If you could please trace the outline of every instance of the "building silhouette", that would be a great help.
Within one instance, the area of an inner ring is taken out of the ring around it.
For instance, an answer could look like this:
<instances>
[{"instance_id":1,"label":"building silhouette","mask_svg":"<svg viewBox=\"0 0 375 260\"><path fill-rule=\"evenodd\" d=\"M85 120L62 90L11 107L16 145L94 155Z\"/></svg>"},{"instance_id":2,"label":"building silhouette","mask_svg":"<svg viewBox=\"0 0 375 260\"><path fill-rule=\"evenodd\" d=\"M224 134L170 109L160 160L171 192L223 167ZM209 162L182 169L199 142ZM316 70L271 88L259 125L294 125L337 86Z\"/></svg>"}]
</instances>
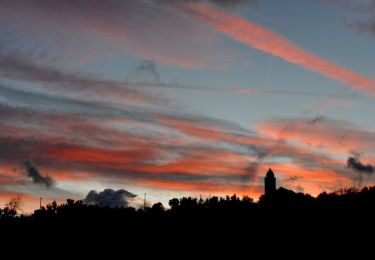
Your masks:
<instances>
[{"instance_id":1,"label":"building silhouette","mask_svg":"<svg viewBox=\"0 0 375 260\"><path fill-rule=\"evenodd\" d=\"M272 196L276 190L276 179L274 174L272 170L270 169L269 169L264 180L265 194L266 197Z\"/></svg>"}]
</instances>

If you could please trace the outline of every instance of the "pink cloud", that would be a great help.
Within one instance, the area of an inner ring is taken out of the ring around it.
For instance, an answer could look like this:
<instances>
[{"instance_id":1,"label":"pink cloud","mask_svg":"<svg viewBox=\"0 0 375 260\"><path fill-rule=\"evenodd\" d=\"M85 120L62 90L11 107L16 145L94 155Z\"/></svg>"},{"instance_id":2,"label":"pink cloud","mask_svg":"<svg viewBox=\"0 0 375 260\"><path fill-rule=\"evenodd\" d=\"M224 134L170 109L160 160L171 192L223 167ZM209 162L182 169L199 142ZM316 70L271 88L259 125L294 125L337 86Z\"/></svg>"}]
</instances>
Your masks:
<instances>
[{"instance_id":1,"label":"pink cloud","mask_svg":"<svg viewBox=\"0 0 375 260\"><path fill-rule=\"evenodd\" d=\"M3 3L0 12L4 26L12 28L13 32L18 32L18 39L27 39L30 46L42 46L49 51L56 51L67 60L78 58L78 62L89 61L98 57L114 58L124 54L130 54L141 58L154 60L159 63L179 66L187 68L200 68L210 66L219 66L236 55L233 51L226 50L216 45L219 39L216 33L191 18L152 1L103 1L97 0L76 2L72 0L60 1L23 0L14 2Z\"/></svg>"},{"instance_id":2,"label":"pink cloud","mask_svg":"<svg viewBox=\"0 0 375 260\"><path fill-rule=\"evenodd\" d=\"M261 167L261 171L265 172L270 166L274 171L278 180L278 186L284 186L295 189L298 186L302 187L304 192L308 193L315 196L324 191L334 191L344 187L351 187L353 184L353 180L349 175L345 175L336 171L336 170L324 167L319 167L311 168L308 164L304 163L269 163ZM296 179L295 183L287 182L291 177Z\"/></svg>"},{"instance_id":3,"label":"pink cloud","mask_svg":"<svg viewBox=\"0 0 375 260\"><path fill-rule=\"evenodd\" d=\"M168 181L158 180L146 180L142 183L147 187L150 187L154 189L160 189L170 191L180 191L187 192L196 196L202 195L205 196L223 196L235 194L238 196L248 196L252 198L257 198L263 194L263 189L262 185L254 184L250 186L245 184L218 183L208 182L189 182L178 180L173 181L173 180Z\"/></svg>"},{"instance_id":4,"label":"pink cloud","mask_svg":"<svg viewBox=\"0 0 375 260\"><path fill-rule=\"evenodd\" d=\"M257 127L260 133L268 137L291 142L296 142L300 145L313 147L322 149L331 153L350 153L354 151L372 153L374 152L375 142L375 133L373 132L364 130L348 122L339 120L334 120L325 118L321 118L315 122L313 120L301 119L297 119L273 120L260 123Z\"/></svg>"},{"instance_id":5,"label":"pink cloud","mask_svg":"<svg viewBox=\"0 0 375 260\"><path fill-rule=\"evenodd\" d=\"M153 186L156 190L169 185L171 190L185 190L191 192L200 192L205 189L222 194L226 192L238 191L242 194L256 194L250 192L259 183L258 176L262 176L269 166L285 177L298 176L305 191L316 193L325 189L333 190L338 182L345 184L350 182L352 175L349 171L345 171L345 160L332 159L329 155L318 153L308 145L303 145L303 141L313 134L308 132L308 127L319 127L326 119L305 121L307 126L301 123L295 127L293 122L265 122L258 128L260 135L234 126L227 122L206 118L154 113L141 115L148 121L118 117L103 117L82 119L80 115L33 112L9 108L0 112L3 119L0 123L3 134L0 140L0 150L4 152L0 162L9 165L18 165L22 159L32 159L42 171L58 181L84 182L88 180L99 179L122 181L129 180L139 186ZM286 123L293 130L302 129L296 137L284 129ZM344 129L345 124L337 121L328 124L324 129L336 125ZM245 187L249 188L249 193L246 193ZM285 157L291 162L285 163ZM131 130L136 129L136 133Z\"/></svg>"},{"instance_id":6,"label":"pink cloud","mask_svg":"<svg viewBox=\"0 0 375 260\"><path fill-rule=\"evenodd\" d=\"M340 66L328 60L322 58L297 46L283 37L270 30L249 21L241 17L217 10L207 5L199 3L190 3L182 8L192 16L203 21L216 30L239 42L246 44L252 47L280 58L288 62L296 64L344 84L350 86L355 90L361 91L371 95L375 95L375 79L364 76L358 73Z\"/></svg>"}]
</instances>

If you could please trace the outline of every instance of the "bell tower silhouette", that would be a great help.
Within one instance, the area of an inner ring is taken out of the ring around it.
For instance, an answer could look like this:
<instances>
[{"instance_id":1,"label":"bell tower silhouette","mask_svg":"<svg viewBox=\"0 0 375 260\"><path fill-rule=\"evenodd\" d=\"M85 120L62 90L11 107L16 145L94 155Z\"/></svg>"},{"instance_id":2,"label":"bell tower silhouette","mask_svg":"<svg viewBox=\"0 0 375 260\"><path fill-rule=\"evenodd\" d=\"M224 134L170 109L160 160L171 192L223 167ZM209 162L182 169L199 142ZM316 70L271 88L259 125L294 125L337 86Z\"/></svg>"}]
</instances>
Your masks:
<instances>
[{"instance_id":1,"label":"bell tower silhouette","mask_svg":"<svg viewBox=\"0 0 375 260\"><path fill-rule=\"evenodd\" d=\"M269 169L264 180L265 194L267 196L272 196L276 190L276 179L274 174L272 170L270 169Z\"/></svg>"}]
</instances>

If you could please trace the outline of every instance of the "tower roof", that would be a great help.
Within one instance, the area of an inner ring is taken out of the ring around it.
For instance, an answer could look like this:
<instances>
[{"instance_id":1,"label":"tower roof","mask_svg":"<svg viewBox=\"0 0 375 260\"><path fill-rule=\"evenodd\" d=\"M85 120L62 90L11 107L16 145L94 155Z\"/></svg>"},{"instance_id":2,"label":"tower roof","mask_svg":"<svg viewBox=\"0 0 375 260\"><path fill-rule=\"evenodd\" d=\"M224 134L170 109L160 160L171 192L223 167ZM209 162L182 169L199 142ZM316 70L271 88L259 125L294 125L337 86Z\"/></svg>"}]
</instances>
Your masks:
<instances>
[{"instance_id":1,"label":"tower roof","mask_svg":"<svg viewBox=\"0 0 375 260\"><path fill-rule=\"evenodd\" d=\"M266 174L266 177L274 177L274 173L270 167Z\"/></svg>"}]
</instances>

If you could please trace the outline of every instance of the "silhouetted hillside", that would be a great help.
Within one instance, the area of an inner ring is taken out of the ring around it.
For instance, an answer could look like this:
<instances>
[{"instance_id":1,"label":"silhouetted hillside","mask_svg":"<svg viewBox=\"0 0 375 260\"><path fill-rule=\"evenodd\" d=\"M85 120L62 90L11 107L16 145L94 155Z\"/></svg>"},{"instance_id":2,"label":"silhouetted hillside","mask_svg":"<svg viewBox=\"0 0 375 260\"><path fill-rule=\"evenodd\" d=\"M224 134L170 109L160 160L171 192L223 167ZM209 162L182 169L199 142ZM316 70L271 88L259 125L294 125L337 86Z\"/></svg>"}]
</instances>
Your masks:
<instances>
[{"instance_id":1,"label":"silhouetted hillside","mask_svg":"<svg viewBox=\"0 0 375 260\"><path fill-rule=\"evenodd\" d=\"M32 215L17 215L15 207L11 203L0 211L0 226L1 230L22 228L35 229L51 229L56 230L68 228L83 230L88 230L92 228L107 230L131 229L184 230L192 227L202 229L218 228L222 229L231 228L250 228L254 230L261 228L283 228L287 226L290 230L296 226L310 222L303 228L308 228L317 224L322 225L329 224L332 228L342 222L349 226L359 220L364 221L372 219L375 215L375 186L358 190L354 188L341 190L331 193L322 193L315 198L307 194L293 192L284 188L279 188L270 196L262 195L257 203L249 197L240 198L235 195L224 197L213 197L205 199L201 199L190 197L174 198L169 201L170 208L166 209L161 203L156 203L151 207L136 209L131 207L119 208L102 207L95 205L87 205L81 201L66 200L67 202L59 205L55 202L35 211Z\"/></svg>"}]
</instances>

